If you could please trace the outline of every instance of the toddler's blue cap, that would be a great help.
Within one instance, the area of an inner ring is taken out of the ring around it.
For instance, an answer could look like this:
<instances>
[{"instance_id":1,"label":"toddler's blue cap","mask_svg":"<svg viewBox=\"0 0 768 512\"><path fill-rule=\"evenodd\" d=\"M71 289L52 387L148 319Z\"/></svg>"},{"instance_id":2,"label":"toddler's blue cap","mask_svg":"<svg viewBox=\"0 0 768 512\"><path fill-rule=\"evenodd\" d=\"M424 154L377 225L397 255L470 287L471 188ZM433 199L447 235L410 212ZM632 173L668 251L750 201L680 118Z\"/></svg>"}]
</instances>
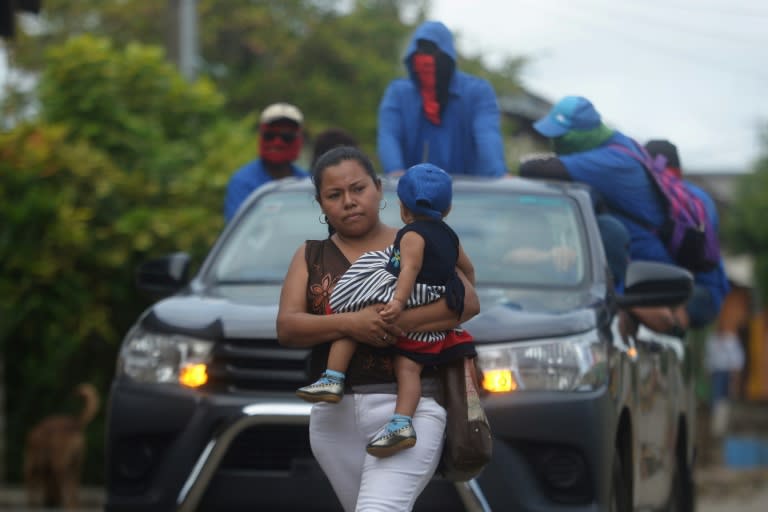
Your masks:
<instances>
[{"instance_id":1,"label":"toddler's blue cap","mask_svg":"<svg viewBox=\"0 0 768 512\"><path fill-rule=\"evenodd\" d=\"M452 180L450 175L440 168L432 164L426 163L413 166L399 179L397 191L399 198L410 211L417 215L423 215L440 220L444 213L450 208L452 199Z\"/></svg>"},{"instance_id":2,"label":"toddler's blue cap","mask_svg":"<svg viewBox=\"0 0 768 512\"><path fill-rule=\"evenodd\" d=\"M556 103L546 116L534 123L534 128L541 134L549 138L559 137L573 130L583 131L597 128L601 123L601 117L589 100L580 96L566 96Z\"/></svg>"}]
</instances>

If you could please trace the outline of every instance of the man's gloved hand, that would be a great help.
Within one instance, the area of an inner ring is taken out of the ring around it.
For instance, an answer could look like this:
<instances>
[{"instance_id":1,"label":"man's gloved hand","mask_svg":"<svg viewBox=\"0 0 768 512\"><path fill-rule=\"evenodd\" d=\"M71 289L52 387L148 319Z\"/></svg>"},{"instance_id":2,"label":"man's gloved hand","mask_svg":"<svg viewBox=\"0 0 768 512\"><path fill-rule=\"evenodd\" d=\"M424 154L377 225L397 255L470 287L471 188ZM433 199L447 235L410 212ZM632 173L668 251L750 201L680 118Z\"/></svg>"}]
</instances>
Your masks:
<instances>
[{"instance_id":1,"label":"man's gloved hand","mask_svg":"<svg viewBox=\"0 0 768 512\"><path fill-rule=\"evenodd\" d=\"M530 153L520 156L520 164L534 160L544 160L552 158L556 158L558 156L553 152L537 152L533 153Z\"/></svg>"}]
</instances>

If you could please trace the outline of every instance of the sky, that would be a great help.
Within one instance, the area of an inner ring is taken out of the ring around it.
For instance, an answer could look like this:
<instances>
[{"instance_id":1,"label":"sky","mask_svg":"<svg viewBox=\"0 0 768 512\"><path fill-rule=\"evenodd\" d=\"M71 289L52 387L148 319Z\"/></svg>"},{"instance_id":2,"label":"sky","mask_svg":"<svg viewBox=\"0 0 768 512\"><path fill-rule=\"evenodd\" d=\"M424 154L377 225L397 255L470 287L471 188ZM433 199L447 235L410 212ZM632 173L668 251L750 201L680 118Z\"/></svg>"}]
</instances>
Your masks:
<instances>
[{"instance_id":1,"label":"sky","mask_svg":"<svg viewBox=\"0 0 768 512\"><path fill-rule=\"evenodd\" d=\"M522 83L529 91L553 102L566 95L581 95L590 99L609 125L642 142L655 138L667 138L677 145L684 170L691 172L746 172L759 155L761 126L768 125L768 103L764 95L768 88L768 6L766 0L431 0L431 18L442 21L453 31L460 52L473 55L481 54L492 67L508 57L525 56L530 62L522 69ZM0 54L0 86L6 79L4 55Z\"/></svg>"},{"instance_id":2,"label":"sky","mask_svg":"<svg viewBox=\"0 0 768 512\"><path fill-rule=\"evenodd\" d=\"M553 102L566 95L582 95L591 100L607 124L642 142L655 138L667 138L677 145L683 168L689 172L747 172L759 154L761 126L768 125L768 3L763 0L432 0L431 19L443 21L453 32L460 52L473 55L482 54L489 65L496 65L506 57L524 56L530 59L521 76L524 88Z\"/></svg>"}]
</instances>

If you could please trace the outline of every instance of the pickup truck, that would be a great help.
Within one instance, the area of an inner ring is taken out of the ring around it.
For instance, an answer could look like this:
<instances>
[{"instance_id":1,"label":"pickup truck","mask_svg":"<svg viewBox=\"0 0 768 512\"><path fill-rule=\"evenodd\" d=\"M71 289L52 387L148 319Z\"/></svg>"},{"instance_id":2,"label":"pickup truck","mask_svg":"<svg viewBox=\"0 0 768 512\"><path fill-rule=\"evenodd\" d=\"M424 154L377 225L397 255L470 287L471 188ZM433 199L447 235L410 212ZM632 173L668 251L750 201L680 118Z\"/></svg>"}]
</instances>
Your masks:
<instances>
[{"instance_id":1,"label":"pickup truck","mask_svg":"<svg viewBox=\"0 0 768 512\"><path fill-rule=\"evenodd\" d=\"M455 483L436 475L415 504L415 511L496 510L572 512L650 510L693 512L694 402L689 346L684 338L656 333L642 326L634 330L621 329L620 318L630 307L680 304L691 292L691 275L678 267L646 262L630 263L621 295L615 291L589 195L584 186L513 179L454 179L454 204L449 220L474 264L482 312L463 326L474 335L483 382L482 400L494 434L493 458L476 480ZM287 179L263 187L250 196L221 234L194 276L190 276L191 258L182 251L145 262L137 272L137 285L159 298L137 320L122 342L108 404L106 512L156 512L205 510L276 510L335 511L341 508L310 450L307 425L310 405L295 397L295 389L309 383L308 350L285 348L276 341L275 319L282 280L294 250L305 240L327 237L310 181ZM571 248L568 269L546 257L556 245ZM384 180L388 204L396 206L395 182ZM400 225L397 207L382 211L386 223ZM541 258L517 258L522 247L540 254Z\"/></svg>"}]
</instances>

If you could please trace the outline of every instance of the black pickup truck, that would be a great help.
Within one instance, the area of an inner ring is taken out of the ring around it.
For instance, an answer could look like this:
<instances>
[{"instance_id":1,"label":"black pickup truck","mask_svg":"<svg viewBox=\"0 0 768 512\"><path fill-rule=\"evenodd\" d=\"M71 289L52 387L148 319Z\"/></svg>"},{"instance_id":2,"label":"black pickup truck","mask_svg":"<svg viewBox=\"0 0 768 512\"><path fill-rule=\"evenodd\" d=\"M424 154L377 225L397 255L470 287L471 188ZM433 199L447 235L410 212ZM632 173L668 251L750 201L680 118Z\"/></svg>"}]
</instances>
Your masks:
<instances>
[{"instance_id":1,"label":"black pickup truck","mask_svg":"<svg viewBox=\"0 0 768 512\"><path fill-rule=\"evenodd\" d=\"M637 305L663 305L683 302L690 291L690 275L680 268L638 261L629 265L623 295L615 294L588 192L581 186L512 179L454 180L454 207L448 219L475 264L482 312L465 325L476 339L483 380L483 400L494 434L494 458L476 480L454 484L437 475L416 503L415 511L479 510L566 511L693 510L694 411L689 347L684 339L656 333L642 327L632 334L619 331L620 310ZM255 191L227 226L194 277L189 276L190 260L183 252L148 261L137 272L138 286L161 297L140 316L122 343L109 399L107 445L107 512L262 510L340 511L340 506L310 451L307 426L310 406L295 397L295 389L308 383L308 351L281 347L276 340L275 322L281 283L292 255L303 240L327 237L309 180L283 180ZM564 244L574 251L568 269L555 266L552 261L515 261L516 251L522 244L546 250ZM399 226L398 208L388 208L384 221ZM397 204L393 182L384 182L389 204Z\"/></svg>"}]
</instances>

